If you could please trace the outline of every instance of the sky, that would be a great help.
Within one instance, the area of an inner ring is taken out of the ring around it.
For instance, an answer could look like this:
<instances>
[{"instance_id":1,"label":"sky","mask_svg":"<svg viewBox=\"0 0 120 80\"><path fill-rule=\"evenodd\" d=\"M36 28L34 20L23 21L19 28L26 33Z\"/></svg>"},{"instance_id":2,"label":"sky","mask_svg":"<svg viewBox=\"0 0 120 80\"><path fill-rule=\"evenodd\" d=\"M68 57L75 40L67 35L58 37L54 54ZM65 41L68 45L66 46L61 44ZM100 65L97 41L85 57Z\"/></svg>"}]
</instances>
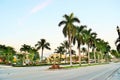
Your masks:
<instances>
[{"instance_id":1,"label":"sky","mask_svg":"<svg viewBox=\"0 0 120 80\"><path fill-rule=\"evenodd\" d=\"M81 22L80 24L82 25L86 25L89 27L87 28L92 28L92 31L97 33L99 38L104 39L104 40L109 42L113 50L114 48L115 50L115 40L116 40L118 36L116 31L116 27L117 25L120 26L120 0L0 0L0 44L3 44L14 47L17 50L19 50L21 46L21 45L26 44L33 46L37 43L40 39L45 38L47 42L49 42L51 45L52 50L50 51L45 50L45 52L46 54L54 52L54 50L57 46L61 45L59 44L68 38L65 38L62 33L63 26L59 27L58 26L59 22L63 20L64 20L63 17L64 14L68 14L68 15L73 12L75 17L79 18Z\"/></svg>"}]
</instances>

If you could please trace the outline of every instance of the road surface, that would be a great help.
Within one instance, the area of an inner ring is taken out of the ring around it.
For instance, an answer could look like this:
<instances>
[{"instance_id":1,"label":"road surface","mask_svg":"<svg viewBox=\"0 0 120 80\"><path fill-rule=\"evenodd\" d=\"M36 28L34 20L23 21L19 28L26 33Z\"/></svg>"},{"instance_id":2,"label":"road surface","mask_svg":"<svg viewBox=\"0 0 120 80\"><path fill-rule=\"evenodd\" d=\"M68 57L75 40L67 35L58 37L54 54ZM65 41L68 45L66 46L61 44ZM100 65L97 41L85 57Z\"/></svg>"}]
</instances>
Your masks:
<instances>
[{"instance_id":1,"label":"road surface","mask_svg":"<svg viewBox=\"0 0 120 80\"><path fill-rule=\"evenodd\" d=\"M56 70L48 70L49 67L48 66L42 67L24 67L20 68L18 67L14 67L0 68L0 80L107 80L107 78L109 78L115 71L119 69L120 65L120 63L109 63L111 64L100 65L85 67L78 68L76 69L68 69L64 70L66 69Z\"/></svg>"}]
</instances>

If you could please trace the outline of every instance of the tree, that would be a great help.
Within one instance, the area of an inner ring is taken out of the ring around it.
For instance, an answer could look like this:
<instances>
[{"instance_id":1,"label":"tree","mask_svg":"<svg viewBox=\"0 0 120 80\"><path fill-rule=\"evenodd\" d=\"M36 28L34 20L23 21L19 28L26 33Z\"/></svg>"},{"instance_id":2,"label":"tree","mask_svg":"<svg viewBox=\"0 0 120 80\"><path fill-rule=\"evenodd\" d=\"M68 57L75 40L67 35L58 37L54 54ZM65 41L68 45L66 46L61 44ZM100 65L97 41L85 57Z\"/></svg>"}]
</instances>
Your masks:
<instances>
[{"instance_id":1,"label":"tree","mask_svg":"<svg viewBox=\"0 0 120 80\"><path fill-rule=\"evenodd\" d=\"M0 45L0 56L3 60L4 62L9 63L11 64L13 57L14 56L16 52L13 47L10 46Z\"/></svg>"},{"instance_id":2,"label":"tree","mask_svg":"<svg viewBox=\"0 0 120 80\"><path fill-rule=\"evenodd\" d=\"M92 51L95 63L96 63L96 43L97 39L96 36L97 38L97 33L93 32L95 33L92 33L91 38L91 43Z\"/></svg>"},{"instance_id":3,"label":"tree","mask_svg":"<svg viewBox=\"0 0 120 80\"><path fill-rule=\"evenodd\" d=\"M13 56L16 52L13 47L9 46L6 47L7 59L8 63L11 63L12 59L13 61Z\"/></svg>"},{"instance_id":4,"label":"tree","mask_svg":"<svg viewBox=\"0 0 120 80\"><path fill-rule=\"evenodd\" d=\"M68 41L66 40L64 41L62 41L64 42L60 44L65 48L66 51L65 56L65 64L67 59L66 58L68 53L69 45Z\"/></svg>"},{"instance_id":5,"label":"tree","mask_svg":"<svg viewBox=\"0 0 120 80\"><path fill-rule=\"evenodd\" d=\"M60 64L62 60L61 61L62 53L63 55L66 51L63 46L59 46L59 48L58 46L56 50L55 48L55 53L61 54L60 55Z\"/></svg>"},{"instance_id":6,"label":"tree","mask_svg":"<svg viewBox=\"0 0 120 80\"><path fill-rule=\"evenodd\" d=\"M28 56L28 55L31 49L31 46L29 45L24 44L23 46L22 44L22 47L20 49L21 52L25 52L21 55L20 54L20 59L22 57L23 60L22 61L23 64L25 64L29 65L30 60L29 62L28 59L29 61Z\"/></svg>"},{"instance_id":7,"label":"tree","mask_svg":"<svg viewBox=\"0 0 120 80\"><path fill-rule=\"evenodd\" d=\"M90 64L90 60L89 62L90 58L89 53L90 42L89 44L91 34L90 36L90 34L92 30L93 29L88 29L90 30L84 30L83 36L84 36L85 43L87 44L88 48L87 52L88 60L88 64Z\"/></svg>"},{"instance_id":8,"label":"tree","mask_svg":"<svg viewBox=\"0 0 120 80\"><path fill-rule=\"evenodd\" d=\"M72 67L72 61L71 48L72 39L76 33L76 29L74 23L75 22L80 23L79 19L73 16L75 15L72 13L70 15L66 15L66 14L62 17L66 19L62 21L59 23L59 27L60 26L64 25L63 32L64 36L67 37L68 37L69 47L70 45L69 49L70 53L70 64Z\"/></svg>"},{"instance_id":9,"label":"tree","mask_svg":"<svg viewBox=\"0 0 120 80\"><path fill-rule=\"evenodd\" d=\"M83 56L85 56L87 51L88 50L84 47L82 47Z\"/></svg>"},{"instance_id":10,"label":"tree","mask_svg":"<svg viewBox=\"0 0 120 80\"><path fill-rule=\"evenodd\" d=\"M29 53L29 52L31 48L31 46L29 45L24 44L24 46L23 44L21 48L20 49L21 53L22 51L25 52L25 54Z\"/></svg>"},{"instance_id":11,"label":"tree","mask_svg":"<svg viewBox=\"0 0 120 80\"><path fill-rule=\"evenodd\" d=\"M29 55L30 60L33 62L34 61L35 63L38 58L39 60L39 54L37 50L38 49L36 49L33 47L31 47L29 51L30 54Z\"/></svg>"},{"instance_id":12,"label":"tree","mask_svg":"<svg viewBox=\"0 0 120 80\"><path fill-rule=\"evenodd\" d=\"M117 50L112 49L111 52L112 55L117 58L120 58L120 55Z\"/></svg>"},{"instance_id":13,"label":"tree","mask_svg":"<svg viewBox=\"0 0 120 80\"><path fill-rule=\"evenodd\" d=\"M85 28L87 27L83 25L79 27L76 27L76 34L73 40L73 42L74 46L76 41L77 43L77 47L79 55L79 65L81 65L81 55L80 50L81 44L84 44L83 33L84 28Z\"/></svg>"},{"instance_id":14,"label":"tree","mask_svg":"<svg viewBox=\"0 0 120 80\"><path fill-rule=\"evenodd\" d=\"M49 50L51 50L50 45L48 42L47 43L45 39L41 39L40 42L39 40L35 46L37 47L37 50L41 49L42 50L41 55L40 61L44 60L43 59L43 52L45 48Z\"/></svg>"}]
</instances>

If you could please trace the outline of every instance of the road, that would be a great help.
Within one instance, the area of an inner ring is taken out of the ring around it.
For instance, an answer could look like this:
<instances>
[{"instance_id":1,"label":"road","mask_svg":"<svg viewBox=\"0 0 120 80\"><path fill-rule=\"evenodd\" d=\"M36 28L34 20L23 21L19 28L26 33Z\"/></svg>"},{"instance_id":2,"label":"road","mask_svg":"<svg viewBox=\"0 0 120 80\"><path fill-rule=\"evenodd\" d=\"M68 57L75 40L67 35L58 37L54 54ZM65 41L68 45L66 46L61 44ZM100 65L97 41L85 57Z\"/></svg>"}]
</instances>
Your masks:
<instances>
[{"instance_id":1,"label":"road","mask_svg":"<svg viewBox=\"0 0 120 80\"><path fill-rule=\"evenodd\" d=\"M20 68L18 67L14 67L0 68L0 80L105 80L109 77L118 69L119 69L120 65L120 63L109 63L111 64L100 65L85 67L83 67L75 69L68 69L64 70L66 69L56 70L48 70L49 67L48 66L40 67L24 67Z\"/></svg>"}]
</instances>

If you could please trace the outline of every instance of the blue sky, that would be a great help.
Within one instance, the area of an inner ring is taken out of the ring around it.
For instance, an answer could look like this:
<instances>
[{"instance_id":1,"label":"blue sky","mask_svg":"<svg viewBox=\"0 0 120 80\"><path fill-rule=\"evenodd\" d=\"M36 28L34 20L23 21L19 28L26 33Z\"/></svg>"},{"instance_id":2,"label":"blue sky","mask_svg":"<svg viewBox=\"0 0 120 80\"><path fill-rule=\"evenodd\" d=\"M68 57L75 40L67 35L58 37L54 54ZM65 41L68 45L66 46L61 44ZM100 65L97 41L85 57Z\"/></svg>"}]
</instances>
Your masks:
<instances>
[{"instance_id":1,"label":"blue sky","mask_svg":"<svg viewBox=\"0 0 120 80\"><path fill-rule=\"evenodd\" d=\"M4 44L12 46L16 48L17 49L19 49L24 43L27 44L34 46L35 43L42 38L45 38L49 43L50 41L51 45L52 51L65 39L62 33L62 27L58 27L58 23L64 18L62 16L65 14L69 14L72 12L73 12L75 16L79 18L81 22L81 24L86 25L89 27L87 28L92 28L92 31L98 33L98 37L99 37L109 42L113 49L114 48L115 48L114 42L118 36L116 30L116 26L119 25L120 27L120 9L119 11L120 5L120 0L0 0L0 44Z\"/></svg>"}]
</instances>

